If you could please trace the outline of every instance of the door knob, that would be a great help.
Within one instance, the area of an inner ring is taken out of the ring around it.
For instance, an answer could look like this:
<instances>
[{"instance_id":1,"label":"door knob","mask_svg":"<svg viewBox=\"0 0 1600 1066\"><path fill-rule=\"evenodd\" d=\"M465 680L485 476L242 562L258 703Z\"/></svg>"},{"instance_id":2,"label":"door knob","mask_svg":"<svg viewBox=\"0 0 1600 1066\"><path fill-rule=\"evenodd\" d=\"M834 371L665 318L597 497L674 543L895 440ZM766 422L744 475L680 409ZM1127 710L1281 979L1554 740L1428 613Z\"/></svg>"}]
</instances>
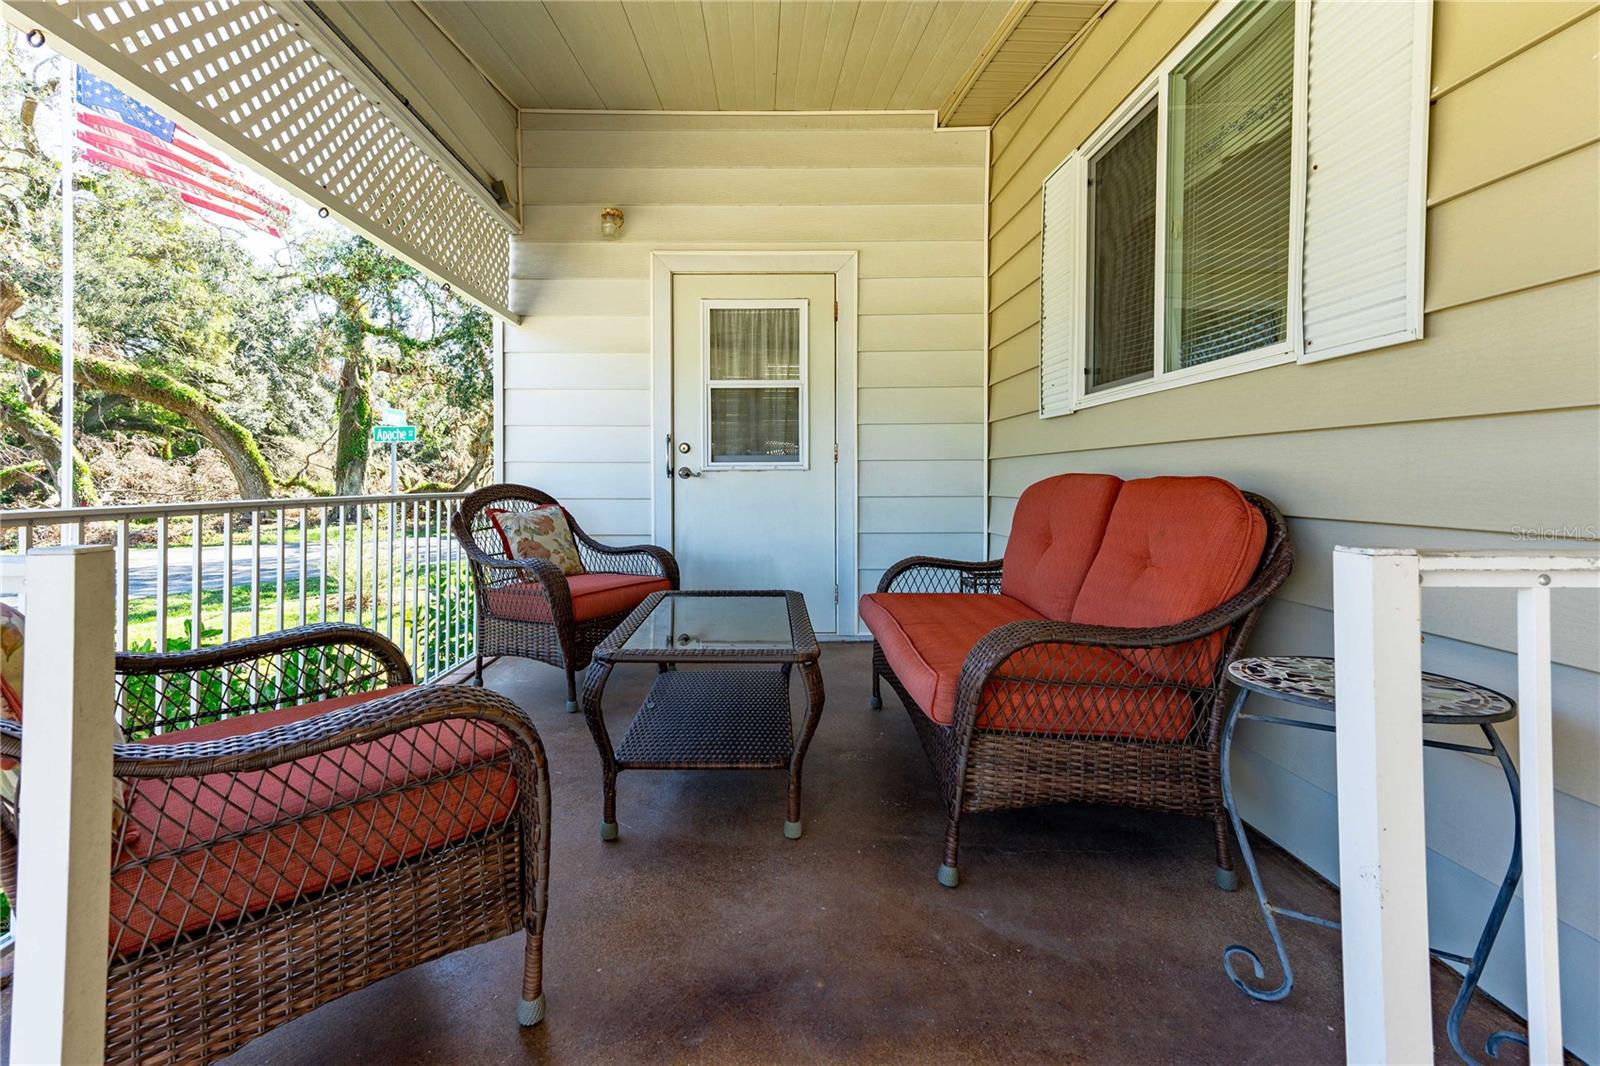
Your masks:
<instances>
[{"instance_id":1,"label":"door knob","mask_svg":"<svg viewBox=\"0 0 1600 1066\"><path fill-rule=\"evenodd\" d=\"M701 477L700 471L692 471L686 466L680 466L677 471L677 477L681 479L687 479L693 477Z\"/></svg>"}]
</instances>

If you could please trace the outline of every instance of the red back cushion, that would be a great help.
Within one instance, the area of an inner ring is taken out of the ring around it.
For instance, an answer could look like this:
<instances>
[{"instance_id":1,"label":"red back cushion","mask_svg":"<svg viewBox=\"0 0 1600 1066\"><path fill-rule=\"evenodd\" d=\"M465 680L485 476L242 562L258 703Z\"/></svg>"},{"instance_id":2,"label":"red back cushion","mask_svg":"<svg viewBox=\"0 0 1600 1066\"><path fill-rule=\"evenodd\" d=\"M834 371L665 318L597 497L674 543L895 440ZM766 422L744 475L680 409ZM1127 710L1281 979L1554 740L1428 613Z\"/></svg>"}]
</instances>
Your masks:
<instances>
[{"instance_id":1,"label":"red back cushion","mask_svg":"<svg viewBox=\"0 0 1600 1066\"><path fill-rule=\"evenodd\" d=\"M1218 606L1245 588L1261 557L1267 536L1264 516L1230 483L1213 477L1157 477L1124 482L1113 508L1099 550L1084 578L1069 620L1074 622L1121 627L1163 626L1187 620ZM1141 653L1141 666L1168 678L1204 684L1221 650L1220 634L1215 638Z\"/></svg>"},{"instance_id":2,"label":"red back cushion","mask_svg":"<svg viewBox=\"0 0 1600 1066\"><path fill-rule=\"evenodd\" d=\"M1066 474L1042 480L1026 489L1018 501L1004 558L1002 592L1028 606L1046 618L1057 621L1069 621L1082 585L1098 550L1122 482L1116 476L1097 474Z\"/></svg>"}]
</instances>

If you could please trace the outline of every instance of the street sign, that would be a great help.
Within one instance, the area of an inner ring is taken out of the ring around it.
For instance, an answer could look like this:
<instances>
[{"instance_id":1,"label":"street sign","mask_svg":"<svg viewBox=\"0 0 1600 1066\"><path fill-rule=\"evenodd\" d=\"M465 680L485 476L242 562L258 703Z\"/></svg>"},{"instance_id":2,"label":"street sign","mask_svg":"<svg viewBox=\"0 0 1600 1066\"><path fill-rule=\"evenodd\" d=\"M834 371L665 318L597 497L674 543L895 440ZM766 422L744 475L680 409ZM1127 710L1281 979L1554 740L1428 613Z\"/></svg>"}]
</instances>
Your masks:
<instances>
[{"instance_id":1,"label":"street sign","mask_svg":"<svg viewBox=\"0 0 1600 1066\"><path fill-rule=\"evenodd\" d=\"M373 425L372 430L372 442L376 444L384 444L415 443L418 437L417 427L410 425Z\"/></svg>"}]
</instances>

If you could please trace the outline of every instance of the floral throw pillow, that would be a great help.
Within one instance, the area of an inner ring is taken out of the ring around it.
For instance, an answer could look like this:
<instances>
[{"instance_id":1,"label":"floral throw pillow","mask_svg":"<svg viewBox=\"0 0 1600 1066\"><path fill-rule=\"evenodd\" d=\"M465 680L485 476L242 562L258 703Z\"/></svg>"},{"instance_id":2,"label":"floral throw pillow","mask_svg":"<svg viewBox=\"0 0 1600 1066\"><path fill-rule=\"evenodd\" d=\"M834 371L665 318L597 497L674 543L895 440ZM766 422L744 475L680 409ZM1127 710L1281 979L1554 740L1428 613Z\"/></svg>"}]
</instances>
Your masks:
<instances>
[{"instance_id":1,"label":"floral throw pillow","mask_svg":"<svg viewBox=\"0 0 1600 1066\"><path fill-rule=\"evenodd\" d=\"M526 511L513 511L497 508L489 509L487 513L499 534L509 557L515 559L542 559L556 564L566 576L580 575L586 572L565 512L559 505L545 505Z\"/></svg>"}]
</instances>

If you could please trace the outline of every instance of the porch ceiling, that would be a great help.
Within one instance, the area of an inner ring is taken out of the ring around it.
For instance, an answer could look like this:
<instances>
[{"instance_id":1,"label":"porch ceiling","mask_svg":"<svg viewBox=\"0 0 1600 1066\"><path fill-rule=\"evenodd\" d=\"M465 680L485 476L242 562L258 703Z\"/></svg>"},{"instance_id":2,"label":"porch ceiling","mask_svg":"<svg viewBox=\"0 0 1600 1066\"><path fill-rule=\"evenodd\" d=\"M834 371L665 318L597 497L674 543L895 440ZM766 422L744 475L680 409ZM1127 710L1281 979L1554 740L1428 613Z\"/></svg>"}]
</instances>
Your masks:
<instances>
[{"instance_id":1,"label":"porch ceiling","mask_svg":"<svg viewBox=\"0 0 1600 1066\"><path fill-rule=\"evenodd\" d=\"M423 8L509 99L522 108L717 111L939 110L944 124L988 125L1093 18L1101 2L1035 2L1031 0L895 0L885 3L858 3L853 0L671 0L664 2L561 0L461 3L450 0L418 0Z\"/></svg>"}]
</instances>

